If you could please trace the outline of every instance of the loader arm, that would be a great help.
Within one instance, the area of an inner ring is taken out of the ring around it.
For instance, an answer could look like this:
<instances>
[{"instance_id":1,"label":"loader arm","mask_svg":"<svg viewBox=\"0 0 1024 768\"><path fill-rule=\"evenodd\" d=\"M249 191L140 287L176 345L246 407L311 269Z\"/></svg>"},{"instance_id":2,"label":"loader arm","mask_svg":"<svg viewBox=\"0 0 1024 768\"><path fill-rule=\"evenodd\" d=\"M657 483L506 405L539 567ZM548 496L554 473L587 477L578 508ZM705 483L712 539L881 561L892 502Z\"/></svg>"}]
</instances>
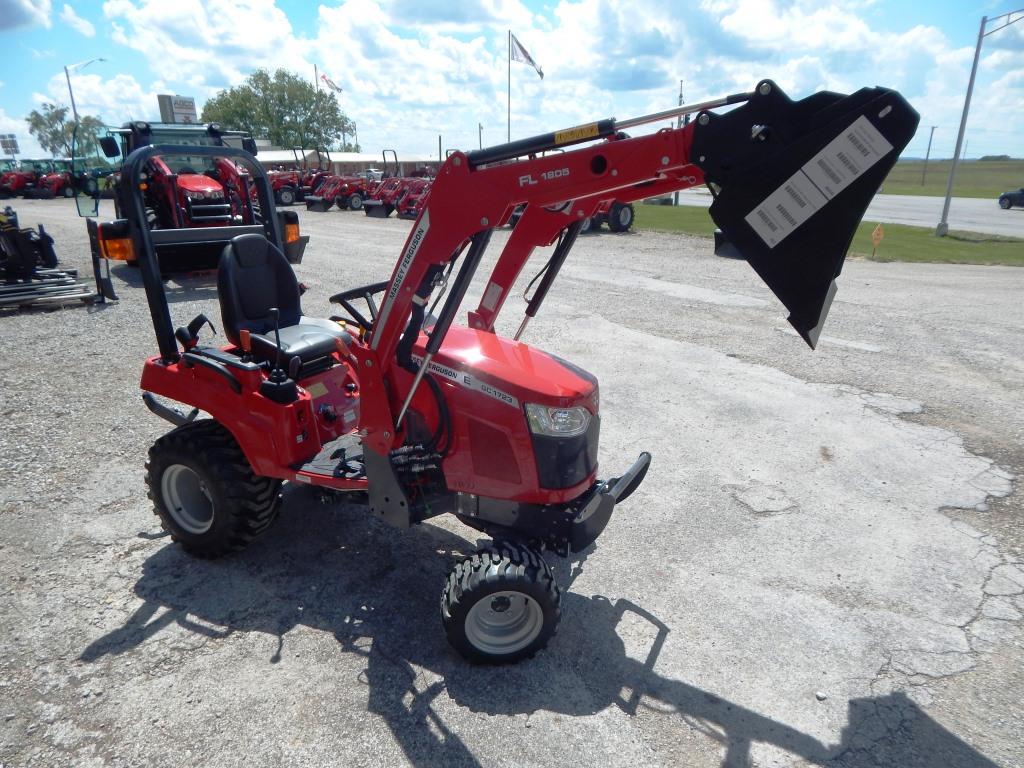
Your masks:
<instances>
[{"instance_id":1,"label":"loader arm","mask_svg":"<svg viewBox=\"0 0 1024 768\"><path fill-rule=\"evenodd\" d=\"M546 290L571 247L579 228L572 225L593 214L601 201L613 198L626 202L707 183L715 196L710 215L790 312L789 320L812 348L830 305L846 251L868 203L916 129L919 116L896 91L868 87L848 96L824 92L793 102L772 81L762 81L752 92L624 121L606 120L477 151L450 155L440 170L396 264L366 348L354 352L361 366L378 368L380 383L364 382L362 423L368 447L383 452L396 444L403 416L432 355L439 349L480 262L492 229L508 221L514 208L525 204L526 210L499 258L469 324L490 331L516 278L535 247L560 241L553 273L545 276ZM460 257L462 262L426 347L426 355L410 388L397 386L392 373L397 364L411 371L408 353L397 354L404 335L407 349L422 329L423 307L443 281L442 271ZM689 125L626 139L619 131L697 111ZM542 152L604 138L574 150L538 156ZM720 115L708 109L740 105ZM526 313L529 318L539 305L535 299Z\"/></svg>"}]
</instances>

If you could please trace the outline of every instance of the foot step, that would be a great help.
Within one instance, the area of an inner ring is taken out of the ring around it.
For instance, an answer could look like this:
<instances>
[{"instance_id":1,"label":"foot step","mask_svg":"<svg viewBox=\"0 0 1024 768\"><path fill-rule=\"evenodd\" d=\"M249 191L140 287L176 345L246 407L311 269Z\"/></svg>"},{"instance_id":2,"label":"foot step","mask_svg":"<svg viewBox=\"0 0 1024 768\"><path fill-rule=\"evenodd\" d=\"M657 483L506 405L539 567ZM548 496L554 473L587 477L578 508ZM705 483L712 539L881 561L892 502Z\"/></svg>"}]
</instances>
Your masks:
<instances>
[{"instance_id":1,"label":"foot step","mask_svg":"<svg viewBox=\"0 0 1024 768\"><path fill-rule=\"evenodd\" d=\"M331 477L352 479L365 476L361 439L354 433L348 433L324 445L319 453L307 463L299 467L299 471Z\"/></svg>"}]
</instances>

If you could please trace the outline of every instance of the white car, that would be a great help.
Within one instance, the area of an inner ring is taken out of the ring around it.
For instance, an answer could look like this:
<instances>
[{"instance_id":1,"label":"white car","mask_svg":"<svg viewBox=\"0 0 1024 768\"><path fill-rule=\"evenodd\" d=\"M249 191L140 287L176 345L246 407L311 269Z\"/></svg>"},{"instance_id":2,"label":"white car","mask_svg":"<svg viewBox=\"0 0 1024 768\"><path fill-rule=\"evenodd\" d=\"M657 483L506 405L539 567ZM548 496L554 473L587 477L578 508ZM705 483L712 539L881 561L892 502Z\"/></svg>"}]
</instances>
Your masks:
<instances>
[{"instance_id":1,"label":"white car","mask_svg":"<svg viewBox=\"0 0 1024 768\"><path fill-rule=\"evenodd\" d=\"M358 174L356 174L365 178L369 181L381 181L383 178L383 171L375 168L368 168Z\"/></svg>"}]
</instances>

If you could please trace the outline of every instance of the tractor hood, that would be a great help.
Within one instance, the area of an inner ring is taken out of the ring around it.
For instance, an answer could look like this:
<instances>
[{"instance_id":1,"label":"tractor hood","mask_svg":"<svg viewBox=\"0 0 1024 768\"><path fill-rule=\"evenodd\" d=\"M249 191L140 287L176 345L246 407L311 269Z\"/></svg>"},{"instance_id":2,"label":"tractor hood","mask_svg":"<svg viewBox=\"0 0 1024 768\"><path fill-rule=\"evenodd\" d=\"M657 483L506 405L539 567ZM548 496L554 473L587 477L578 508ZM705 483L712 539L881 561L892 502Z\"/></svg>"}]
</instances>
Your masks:
<instances>
[{"instance_id":1,"label":"tractor hood","mask_svg":"<svg viewBox=\"0 0 1024 768\"><path fill-rule=\"evenodd\" d=\"M179 174L177 181L179 188L187 194L194 195L200 194L204 196L223 194L223 187L217 182L202 174Z\"/></svg>"}]
</instances>

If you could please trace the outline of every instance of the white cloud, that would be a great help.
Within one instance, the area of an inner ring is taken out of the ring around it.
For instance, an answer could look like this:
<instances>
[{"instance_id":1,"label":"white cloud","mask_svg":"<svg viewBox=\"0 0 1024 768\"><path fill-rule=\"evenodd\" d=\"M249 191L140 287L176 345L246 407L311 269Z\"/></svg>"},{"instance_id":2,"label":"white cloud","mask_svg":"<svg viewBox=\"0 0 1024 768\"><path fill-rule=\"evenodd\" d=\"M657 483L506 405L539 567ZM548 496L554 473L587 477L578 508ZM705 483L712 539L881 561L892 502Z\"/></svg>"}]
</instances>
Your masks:
<instances>
[{"instance_id":1,"label":"white cloud","mask_svg":"<svg viewBox=\"0 0 1024 768\"><path fill-rule=\"evenodd\" d=\"M276 6L274 0L182 0L172 3L161 0L109 0L103 7L106 18L110 20L114 42L139 51L163 79L189 86L199 98L211 95L214 90L236 84L257 67L297 68L303 60L301 43L294 35L286 14Z\"/></svg>"},{"instance_id":2,"label":"white cloud","mask_svg":"<svg viewBox=\"0 0 1024 768\"><path fill-rule=\"evenodd\" d=\"M662 0L556 0L534 15L521 0L468 0L465 4L428 0L323 0L310 30L296 30L274 0L107 0L103 7L114 43L137 50L160 81L150 80L144 67L133 66L134 76L123 83L127 97L112 99L97 86L92 109L113 122L156 115L155 92L172 92L195 96L200 103L221 89L237 85L256 68L287 69L312 79L315 64L345 90L338 96L343 108L358 124L361 143L372 152L384 147L422 153L436 152L438 132L445 147L476 147L478 122L484 125L484 143L504 141L506 128L507 29L512 29L546 72L543 82L526 65L512 64L512 136L521 137L613 115L623 118L661 110L673 105L682 78L687 102L695 102L749 89L762 78L773 78L795 99L823 89L847 92L875 84L898 88L922 114L922 125L940 125L932 152L948 156L952 149L974 46L957 49L936 26L879 27L874 0L704 0L699 5L666 3ZM994 130L1017 119L1024 100L1024 86L1013 74L1024 22L987 38L969 126L970 146L993 154L1009 143L1024 155L1020 136Z\"/></svg>"},{"instance_id":3,"label":"white cloud","mask_svg":"<svg viewBox=\"0 0 1024 768\"><path fill-rule=\"evenodd\" d=\"M94 37L96 32L93 24L77 15L73 8L69 4L64 4L60 17L64 22L81 34L87 37Z\"/></svg>"},{"instance_id":4,"label":"white cloud","mask_svg":"<svg viewBox=\"0 0 1024 768\"><path fill-rule=\"evenodd\" d=\"M109 125L118 125L131 119L151 119L158 114L157 93L162 91L144 87L130 74L117 74L112 77L105 73L93 72L84 73L80 71L71 75L78 115L91 115L101 118ZM48 102L63 105L69 105L67 82L62 72L53 76L47 84L46 92L34 94L33 98L37 104Z\"/></svg>"},{"instance_id":5,"label":"white cloud","mask_svg":"<svg viewBox=\"0 0 1024 768\"><path fill-rule=\"evenodd\" d=\"M37 26L51 27L51 0L5 0L0 9L0 30Z\"/></svg>"}]
</instances>

